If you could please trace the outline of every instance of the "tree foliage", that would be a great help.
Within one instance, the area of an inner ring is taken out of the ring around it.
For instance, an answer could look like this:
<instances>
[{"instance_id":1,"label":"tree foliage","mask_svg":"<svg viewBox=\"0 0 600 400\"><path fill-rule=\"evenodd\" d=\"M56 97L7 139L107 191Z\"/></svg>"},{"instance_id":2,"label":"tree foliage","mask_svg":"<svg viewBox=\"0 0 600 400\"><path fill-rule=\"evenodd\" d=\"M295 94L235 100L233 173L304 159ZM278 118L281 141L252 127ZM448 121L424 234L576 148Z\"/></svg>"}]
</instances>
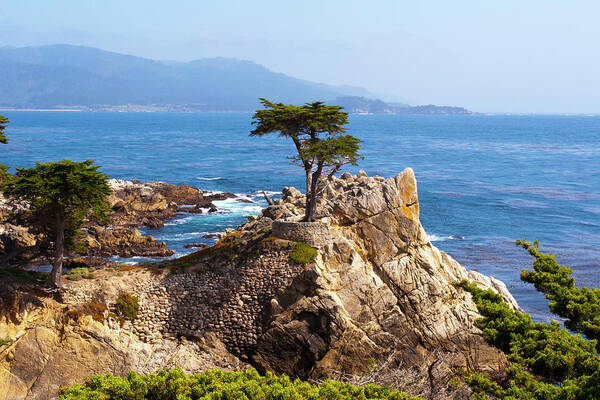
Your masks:
<instances>
[{"instance_id":1,"label":"tree foliage","mask_svg":"<svg viewBox=\"0 0 600 400\"><path fill-rule=\"evenodd\" d=\"M529 315L514 310L503 301L500 295L493 291L480 289L474 284L463 281L456 285L470 292L482 317L475 322L482 331L486 340L503 351L512 364L507 370L507 377L498 383L483 374L471 374L466 377L466 381L473 390L475 399L591 400L600 398L600 359L597 348L596 336L583 337L576 332L597 332L585 323L595 321L590 311L598 305L595 296L583 296L582 293L596 293L597 289L575 288L570 268L558 265L553 255L539 253L537 241L533 246L524 241L516 241L535 257L534 271L522 271L522 279L535 284L537 289L547 293L552 311L569 319L566 323L576 334L563 328L555 320L548 324L533 322Z\"/></svg>"},{"instance_id":2,"label":"tree foliage","mask_svg":"<svg viewBox=\"0 0 600 400\"><path fill-rule=\"evenodd\" d=\"M0 143L4 144L8 144L8 139L5 135L5 130L9 121L5 116L0 115Z\"/></svg>"},{"instance_id":3,"label":"tree foliage","mask_svg":"<svg viewBox=\"0 0 600 400\"><path fill-rule=\"evenodd\" d=\"M76 235L86 217L96 218L106 222L108 207L106 199L110 193L110 189L106 181L106 176L98 171L99 166L93 166L93 161L74 162L69 160L63 160L57 162L37 163L35 167L18 169L14 179L7 184L5 192L8 196L27 202L30 208L27 213L32 225L46 237L54 240L52 244L54 258L52 262L53 267L49 283L60 286L64 251L74 245Z\"/></svg>"},{"instance_id":4,"label":"tree foliage","mask_svg":"<svg viewBox=\"0 0 600 400\"><path fill-rule=\"evenodd\" d=\"M9 121L6 117L0 115L0 144L8 144L8 139L5 134L5 130ZM9 167L2 164L0 164L0 187L7 184L13 176L8 172Z\"/></svg>"},{"instance_id":5,"label":"tree foliage","mask_svg":"<svg viewBox=\"0 0 600 400\"><path fill-rule=\"evenodd\" d=\"M90 399L103 400L115 399L126 400L197 400L228 399L251 400L364 400L420 400L382 386L369 385L358 387L334 381L326 381L319 385L315 385L291 379L284 375L279 377L269 372L262 376L252 369L236 372L213 370L200 374L186 375L180 368L146 376L131 372L125 377L114 377L109 374L102 376L92 376L82 385L78 384L68 388L61 389L60 400L86 400Z\"/></svg>"},{"instance_id":6,"label":"tree foliage","mask_svg":"<svg viewBox=\"0 0 600 400\"><path fill-rule=\"evenodd\" d=\"M343 135L347 122L348 114L342 111L342 107L326 105L322 102L314 102L299 106L280 103L273 103L265 99L260 99L265 109L256 111L253 117L253 124L256 128L251 132L251 136L261 136L266 134L278 132L280 136L292 139L298 153L292 158L292 162L305 170L306 180L306 201L305 220L310 221L314 220L314 211L318 194L316 190L323 174L330 176L336 173L346 164L356 165L361 158L358 152L361 141L357 138L350 135Z\"/></svg>"},{"instance_id":7,"label":"tree foliage","mask_svg":"<svg viewBox=\"0 0 600 400\"><path fill-rule=\"evenodd\" d=\"M574 278L570 276L574 270L559 264L553 254L544 254L538 250L539 244L536 240L532 246L528 241L520 240L516 243L527 250L535 259L533 266L533 271L522 271L521 279L534 285L537 290L544 293L546 298L550 300L549 307L552 312L565 319L565 326L573 331L584 333L587 337L600 340L600 290L596 288L589 289L585 287L577 288L574 284Z\"/></svg>"}]
</instances>

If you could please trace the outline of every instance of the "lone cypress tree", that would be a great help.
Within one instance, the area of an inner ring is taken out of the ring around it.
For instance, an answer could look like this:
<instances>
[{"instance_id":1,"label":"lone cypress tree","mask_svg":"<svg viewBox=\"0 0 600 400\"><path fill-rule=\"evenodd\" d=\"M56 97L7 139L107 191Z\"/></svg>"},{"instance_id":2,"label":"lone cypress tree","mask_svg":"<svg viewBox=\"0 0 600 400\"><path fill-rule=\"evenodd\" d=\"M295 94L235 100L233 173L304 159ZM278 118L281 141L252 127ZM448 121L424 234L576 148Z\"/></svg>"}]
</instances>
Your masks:
<instances>
[{"instance_id":1,"label":"lone cypress tree","mask_svg":"<svg viewBox=\"0 0 600 400\"><path fill-rule=\"evenodd\" d=\"M304 168L306 179L306 188L305 221L314 221L314 214L318 196L317 188L323 174L331 176L347 164L357 165L358 160L363 158L358 154L360 140L350 135L344 135L348 114L342 111L343 107L326 105L322 102L307 103L301 106L273 103L261 97L260 101L266 109L256 111L253 117L255 127L250 136L260 136L270 133L279 132L280 136L291 138L298 152L293 158L293 163Z\"/></svg>"},{"instance_id":2,"label":"lone cypress tree","mask_svg":"<svg viewBox=\"0 0 600 400\"><path fill-rule=\"evenodd\" d=\"M86 217L93 217L106 221L108 207L106 199L110 192L110 188L107 183L106 176L98 171L99 166L92 166L93 161L74 162L70 160L64 160L56 162L37 163L35 168L18 169L14 180L8 183L5 191L7 195L27 202L30 206L29 210L32 226L45 236L54 240L53 247L52 269L49 279L49 284L58 287L62 285L61 277L63 260L65 249L73 245L76 232L82 225Z\"/></svg>"}]
</instances>

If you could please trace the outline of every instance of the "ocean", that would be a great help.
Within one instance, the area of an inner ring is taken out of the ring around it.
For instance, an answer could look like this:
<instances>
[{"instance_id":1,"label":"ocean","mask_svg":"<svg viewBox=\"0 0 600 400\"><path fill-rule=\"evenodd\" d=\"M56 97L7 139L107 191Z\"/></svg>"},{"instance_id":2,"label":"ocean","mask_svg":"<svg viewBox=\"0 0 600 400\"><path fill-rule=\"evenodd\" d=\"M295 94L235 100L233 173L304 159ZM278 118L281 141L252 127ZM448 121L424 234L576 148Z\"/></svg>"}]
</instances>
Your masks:
<instances>
[{"instance_id":1,"label":"ocean","mask_svg":"<svg viewBox=\"0 0 600 400\"><path fill-rule=\"evenodd\" d=\"M541 250L554 253L560 263L573 267L577 285L600 287L600 116L425 115L350 115L348 132L363 140L361 166L348 169L351 173L363 168L369 175L393 176L408 166L414 169L418 182L422 224L436 246L448 253L466 267L503 280L525 310L539 320L548 320L547 300L530 285L520 281L520 271L531 266L532 260L526 252L513 244L515 239L541 240ZM10 142L0 148L0 162L13 167L31 167L36 162L93 159L109 177L186 184L210 191L234 192L256 202L242 203L230 200L216 204L223 212L210 215L183 215L170 221L162 229L141 229L143 233L165 241L179 256L188 253L185 244L211 241L201 236L239 225L247 215L258 214L265 203L260 192L279 193L284 186L303 188L303 171L288 162L294 151L292 143L276 135L258 138L249 136L252 115L248 113L111 113L2 111L11 121L6 133Z\"/></svg>"}]
</instances>

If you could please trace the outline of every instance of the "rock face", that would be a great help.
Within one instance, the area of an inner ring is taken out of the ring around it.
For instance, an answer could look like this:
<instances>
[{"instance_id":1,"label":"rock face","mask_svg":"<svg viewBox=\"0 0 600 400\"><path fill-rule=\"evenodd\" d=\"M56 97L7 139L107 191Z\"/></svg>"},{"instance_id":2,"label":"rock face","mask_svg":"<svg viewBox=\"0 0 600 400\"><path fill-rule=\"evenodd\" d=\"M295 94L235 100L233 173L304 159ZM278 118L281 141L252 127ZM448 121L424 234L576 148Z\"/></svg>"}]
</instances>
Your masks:
<instances>
[{"instance_id":1,"label":"rock face","mask_svg":"<svg viewBox=\"0 0 600 400\"><path fill-rule=\"evenodd\" d=\"M37 236L31 233L28 228L21 226L6 223L0 225L0 254L2 254L1 259L3 264L12 259L17 258L21 258L30 254L35 247L38 239Z\"/></svg>"},{"instance_id":2,"label":"rock face","mask_svg":"<svg viewBox=\"0 0 600 400\"><path fill-rule=\"evenodd\" d=\"M190 372L200 372L211 368L234 369L244 368L244 364L228 352L223 344L213 335L208 334L200 340L193 342L166 339L154 344L144 343L137 336L113 323L109 326L93 320L90 316L80 316L70 308L49 299L27 296L2 296L2 312L0 319L0 337L12 336L19 339L0 348L0 400L33 399L45 400L57 398L59 386L84 381L89 375L110 372L124 376L131 370L149 373L162 369L180 366ZM16 312L6 314L8 308Z\"/></svg>"},{"instance_id":3,"label":"rock face","mask_svg":"<svg viewBox=\"0 0 600 400\"><path fill-rule=\"evenodd\" d=\"M375 363L409 378L402 389L432 399L453 398L444 391L453 368L502 374L507 362L503 354L487 344L473 322L480 316L469 295L452 285L463 279L475 280L480 286L498 291L514 307L519 307L501 282L462 267L448 255L433 246L420 223L417 187L413 171L408 169L393 178L369 177L362 173L332 179L321 185L323 196L317 206L317 224L293 225L302 218L304 195L292 188L284 189L282 198L236 230L230 230L216 245L154 269L140 268L126 272L101 271L95 280L68 282L61 301L44 299L25 290L14 290L16 298L32 298L28 306L4 305L4 320L0 320L0 339L15 339L11 344L0 348L0 394L14 390L31 398L51 398L56 385L70 384L92 373L124 373L129 367L145 373L180 364L190 373L213 366L238 369L248 365L305 379L361 375ZM121 326L109 316L116 298L124 290L139 296L140 312L136 319ZM297 236L315 244L319 252L313 264L299 265L289 259ZM72 318L72 308L80 309L93 300L109 306L104 315L108 321L101 325L87 317ZM306 234L317 230L319 239ZM49 371L60 371L55 377Z\"/></svg>"}]
</instances>

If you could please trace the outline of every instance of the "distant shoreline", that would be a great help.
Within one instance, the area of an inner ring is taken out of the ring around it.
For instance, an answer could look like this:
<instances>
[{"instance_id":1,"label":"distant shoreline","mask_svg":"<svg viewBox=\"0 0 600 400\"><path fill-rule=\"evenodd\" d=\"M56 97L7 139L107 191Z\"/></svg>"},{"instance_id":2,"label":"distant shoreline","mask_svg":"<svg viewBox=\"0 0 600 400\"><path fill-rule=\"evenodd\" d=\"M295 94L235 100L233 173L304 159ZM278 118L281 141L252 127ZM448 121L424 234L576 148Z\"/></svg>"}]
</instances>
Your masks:
<instances>
[{"instance_id":1,"label":"distant shoreline","mask_svg":"<svg viewBox=\"0 0 600 400\"><path fill-rule=\"evenodd\" d=\"M202 113L251 113L254 111L242 110L173 110L149 109L145 110L98 108L72 108L74 109L58 108L54 109L48 108L43 109L29 108L6 108L0 107L0 112L10 111L13 112L87 112L100 113L104 112L113 113ZM405 115L444 116L458 115L463 116L561 116L568 117L572 116L577 117L599 117L600 113L525 113L485 112L474 112L470 114L434 113L376 113L354 112L349 112L350 115Z\"/></svg>"},{"instance_id":2,"label":"distant shoreline","mask_svg":"<svg viewBox=\"0 0 600 400\"><path fill-rule=\"evenodd\" d=\"M80 112L84 110L79 109L43 109L23 108L0 108L0 111L38 111L51 112L55 111L68 112Z\"/></svg>"}]
</instances>

